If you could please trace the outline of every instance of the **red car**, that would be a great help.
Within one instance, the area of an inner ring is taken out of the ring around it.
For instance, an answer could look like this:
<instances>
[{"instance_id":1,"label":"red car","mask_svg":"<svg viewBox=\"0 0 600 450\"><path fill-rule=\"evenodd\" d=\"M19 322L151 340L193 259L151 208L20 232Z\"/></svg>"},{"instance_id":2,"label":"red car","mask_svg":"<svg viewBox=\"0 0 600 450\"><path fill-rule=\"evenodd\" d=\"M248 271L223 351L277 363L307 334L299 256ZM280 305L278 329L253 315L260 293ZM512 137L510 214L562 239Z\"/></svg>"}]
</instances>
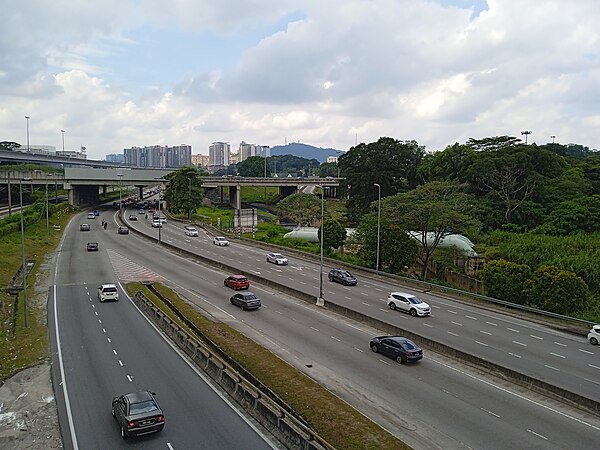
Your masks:
<instances>
[{"instance_id":1,"label":"red car","mask_svg":"<svg viewBox=\"0 0 600 450\"><path fill-rule=\"evenodd\" d=\"M233 275L228 277L224 281L224 285L231 288L235 290L242 289L249 289L250 283L246 276L242 275Z\"/></svg>"}]
</instances>

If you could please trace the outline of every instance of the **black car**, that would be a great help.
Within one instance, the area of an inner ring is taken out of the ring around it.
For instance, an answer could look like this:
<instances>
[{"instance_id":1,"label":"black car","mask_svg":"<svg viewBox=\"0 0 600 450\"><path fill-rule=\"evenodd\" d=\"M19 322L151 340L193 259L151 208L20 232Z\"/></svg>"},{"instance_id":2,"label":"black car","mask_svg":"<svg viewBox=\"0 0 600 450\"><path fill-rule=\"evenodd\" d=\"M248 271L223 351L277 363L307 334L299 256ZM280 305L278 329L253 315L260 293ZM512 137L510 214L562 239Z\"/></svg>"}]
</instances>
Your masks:
<instances>
[{"instance_id":1,"label":"black car","mask_svg":"<svg viewBox=\"0 0 600 450\"><path fill-rule=\"evenodd\" d=\"M328 277L330 281L337 282L347 286L352 286L357 285L357 279L349 272L343 269L333 269L329 272Z\"/></svg>"},{"instance_id":2,"label":"black car","mask_svg":"<svg viewBox=\"0 0 600 450\"><path fill-rule=\"evenodd\" d=\"M88 242L87 245L87 251L98 251L99 247L97 242Z\"/></svg>"},{"instance_id":3,"label":"black car","mask_svg":"<svg viewBox=\"0 0 600 450\"><path fill-rule=\"evenodd\" d=\"M423 358L423 353L422 349L409 339L399 336L379 336L371 339L370 344L371 350L376 353L378 352L394 358L398 363L402 364L408 362L415 362Z\"/></svg>"},{"instance_id":4,"label":"black car","mask_svg":"<svg viewBox=\"0 0 600 450\"><path fill-rule=\"evenodd\" d=\"M118 234L129 234L129 230L128 227L124 226L119 226L118 229Z\"/></svg>"},{"instance_id":5,"label":"black car","mask_svg":"<svg viewBox=\"0 0 600 450\"><path fill-rule=\"evenodd\" d=\"M242 293L237 293L230 298L231 305L232 304L240 307L244 310L252 309L256 309L261 307L261 302L259 298L252 292L247 291Z\"/></svg>"},{"instance_id":6,"label":"black car","mask_svg":"<svg viewBox=\"0 0 600 450\"><path fill-rule=\"evenodd\" d=\"M112 403L112 414L120 426L122 438L135 437L151 433L160 432L164 427L165 421L165 417L154 396L157 394L147 391L139 391L141 392L129 393L113 398Z\"/></svg>"},{"instance_id":7,"label":"black car","mask_svg":"<svg viewBox=\"0 0 600 450\"><path fill-rule=\"evenodd\" d=\"M129 220L133 221L137 221L138 219L138 217L136 215L132 214L129 215Z\"/></svg>"},{"instance_id":8,"label":"black car","mask_svg":"<svg viewBox=\"0 0 600 450\"><path fill-rule=\"evenodd\" d=\"M82 223L84 224L80 224L80 231L90 231L91 229L90 225L86 223Z\"/></svg>"}]
</instances>

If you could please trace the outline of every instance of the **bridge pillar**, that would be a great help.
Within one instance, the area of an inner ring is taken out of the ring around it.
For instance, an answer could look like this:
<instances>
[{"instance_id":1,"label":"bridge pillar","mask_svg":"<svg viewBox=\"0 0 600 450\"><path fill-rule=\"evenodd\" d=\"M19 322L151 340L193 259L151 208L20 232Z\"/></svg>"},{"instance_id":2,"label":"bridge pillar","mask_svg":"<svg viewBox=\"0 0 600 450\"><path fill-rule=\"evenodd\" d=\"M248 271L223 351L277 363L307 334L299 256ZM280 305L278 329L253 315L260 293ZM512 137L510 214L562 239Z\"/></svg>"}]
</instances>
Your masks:
<instances>
[{"instance_id":1,"label":"bridge pillar","mask_svg":"<svg viewBox=\"0 0 600 450\"><path fill-rule=\"evenodd\" d=\"M279 186L279 191L281 198L285 198L286 197L294 194L298 192L298 187L296 186Z\"/></svg>"},{"instance_id":2,"label":"bridge pillar","mask_svg":"<svg viewBox=\"0 0 600 450\"><path fill-rule=\"evenodd\" d=\"M229 186L229 201L230 205L234 207L236 209L241 209L241 187L242 186L239 185L235 186Z\"/></svg>"}]
</instances>

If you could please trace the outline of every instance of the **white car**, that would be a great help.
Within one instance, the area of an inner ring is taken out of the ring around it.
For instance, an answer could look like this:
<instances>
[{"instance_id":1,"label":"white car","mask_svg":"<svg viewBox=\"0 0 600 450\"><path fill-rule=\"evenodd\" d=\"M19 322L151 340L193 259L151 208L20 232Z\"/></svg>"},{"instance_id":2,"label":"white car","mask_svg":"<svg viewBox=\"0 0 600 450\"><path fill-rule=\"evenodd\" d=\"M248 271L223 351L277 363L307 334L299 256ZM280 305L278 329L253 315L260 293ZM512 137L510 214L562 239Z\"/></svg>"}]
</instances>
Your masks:
<instances>
[{"instance_id":1,"label":"white car","mask_svg":"<svg viewBox=\"0 0 600 450\"><path fill-rule=\"evenodd\" d=\"M198 231L195 227L189 226L185 226L185 235L188 236L198 236Z\"/></svg>"},{"instance_id":2,"label":"white car","mask_svg":"<svg viewBox=\"0 0 600 450\"><path fill-rule=\"evenodd\" d=\"M87 218L90 219L95 219L96 217L93 212L92 212L88 214Z\"/></svg>"},{"instance_id":3,"label":"white car","mask_svg":"<svg viewBox=\"0 0 600 450\"><path fill-rule=\"evenodd\" d=\"M214 237L213 242L214 245L223 246L229 246L229 242L226 238L221 236L216 236L218 237Z\"/></svg>"},{"instance_id":4,"label":"white car","mask_svg":"<svg viewBox=\"0 0 600 450\"><path fill-rule=\"evenodd\" d=\"M158 219L154 219L152 222L152 227L155 228L162 228L163 225L162 224Z\"/></svg>"},{"instance_id":5,"label":"white car","mask_svg":"<svg viewBox=\"0 0 600 450\"><path fill-rule=\"evenodd\" d=\"M387 299L389 308L393 310L398 309L410 313L412 317L421 316L426 316L431 314L431 307L414 295L402 292L391 292Z\"/></svg>"},{"instance_id":6,"label":"white car","mask_svg":"<svg viewBox=\"0 0 600 450\"><path fill-rule=\"evenodd\" d=\"M98 287L98 301L103 302L108 300L119 301L119 295L117 287L115 284L104 284Z\"/></svg>"},{"instance_id":7,"label":"white car","mask_svg":"<svg viewBox=\"0 0 600 450\"><path fill-rule=\"evenodd\" d=\"M287 265L288 263L288 259L283 255L279 253L270 253L266 255L266 261L269 262L273 263L277 265Z\"/></svg>"},{"instance_id":8,"label":"white car","mask_svg":"<svg viewBox=\"0 0 600 450\"><path fill-rule=\"evenodd\" d=\"M587 336L588 341L593 345L597 345L600 341L600 325L594 325L590 331Z\"/></svg>"}]
</instances>

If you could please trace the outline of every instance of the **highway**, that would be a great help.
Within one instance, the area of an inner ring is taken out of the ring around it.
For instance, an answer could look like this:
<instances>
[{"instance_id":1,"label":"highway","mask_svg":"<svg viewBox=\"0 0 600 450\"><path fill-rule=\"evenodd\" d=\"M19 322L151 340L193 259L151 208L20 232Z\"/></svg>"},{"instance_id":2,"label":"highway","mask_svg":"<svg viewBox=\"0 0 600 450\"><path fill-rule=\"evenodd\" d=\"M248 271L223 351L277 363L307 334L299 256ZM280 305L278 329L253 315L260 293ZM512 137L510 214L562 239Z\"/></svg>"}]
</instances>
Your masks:
<instances>
[{"instance_id":1,"label":"highway","mask_svg":"<svg viewBox=\"0 0 600 450\"><path fill-rule=\"evenodd\" d=\"M66 448L85 449L145 448L150 449L269 449L281 447L269 442L259 427L234 409L222 395L206 383L203 374L191 367L137 309L121 289L119 302L101 303L97 300L97 286L103 283L115 283L119 281L114 269L114 255L127 252L127 236L116 235L116 229L102 231L99 218L92 221L91 232L79 232L79 220L72 221L66 229L56 261L55 283L50 293L48 307L52 354L52 370L63 440ZM166 418L166 425L162 432L126 442L121 438L119 427L111 415L111 401L114 396L142 389L153 390ZM100 252L86 252L87 241L99 241ZM146 246L148 255L153 252Z\"/></svg>"},{"instance_id":2,"label":"highway","mask_svg":"<svg viewBox=\"0 0 600 450\"><path fill-rule=\"evenodd\" d=\"M424 293L376 279L360 278L357 286L347 287L327 281L327 273L331 267L326 265L324 269L324 297L329 301L346 306L365 314L437 341L443 342L455 348L595 400L600 400L600 349L590 345L584 337L572 335L497 312L488 311L430 293ZM189 238L184 235L182 224L167 223L162 230L162 240L173 245L184 247L204 256L222 261L249 273L254 273L305 292L313 292L318 297L318 280L320 268L318 262L291 257L289 266L275 266L265 262L265 250L233 241L230 247L218 247L213 245L210 237L203 234L198 238ZM389 293L397 290L404 291L417 295L432 306L432 316L420 318L388 309L386 300ZM140 214L140 220L129 224L151 235L158 234Z\"/></svg>"},{"instance_id":3,"label":"highway","mask_svg":"<svg viewBox=\"0 0 600 450\"><path fill-rule=\"evenodd\" d=\"M263 344L326 386L415 448L586 448L595 447L600 434L599 418L587 415L541 396L492 378L447 358L428 352L420 364L402 366L369 351L368 340L379 332L272 290L256 285L251 288L263 301L263 308L254 312L244 312L228 303L232 291L221 284L226 274L174 254L134 234L120 236L116 234L115 211L101 213L110 222L109 229L100 233L100 258L108 258L115 275L109 271L101 276L116 275L122 282L137 280L159 280L175 288L209 315L229 323ZM221 259L233 265L276 277L288 284L316 291L318 284L318 265L291 257L287 268L266 264L263 251L233 243L230 247L216 247L205 234L192 238L183 236L183 225L168 222L162 232L163 240L202 251L203 255ZM327 283L326 297L342 294L343 301L351 301L358 292L360 304L387 315L383 303L373 305L359 289L366 289L362 281L348 293L344 287ZM435 324L432 328L443 329L439 307L432 318L418 319L394 313L396 320ZM129 224L158 235L141 214L139 220ZM88 260L97 256L85 254L83 236L78 250ZM370 285L368 293L374 294L375 285ZM487 320L498 320L498 327L502 316Z\"/></svg>"}]
</instances>

